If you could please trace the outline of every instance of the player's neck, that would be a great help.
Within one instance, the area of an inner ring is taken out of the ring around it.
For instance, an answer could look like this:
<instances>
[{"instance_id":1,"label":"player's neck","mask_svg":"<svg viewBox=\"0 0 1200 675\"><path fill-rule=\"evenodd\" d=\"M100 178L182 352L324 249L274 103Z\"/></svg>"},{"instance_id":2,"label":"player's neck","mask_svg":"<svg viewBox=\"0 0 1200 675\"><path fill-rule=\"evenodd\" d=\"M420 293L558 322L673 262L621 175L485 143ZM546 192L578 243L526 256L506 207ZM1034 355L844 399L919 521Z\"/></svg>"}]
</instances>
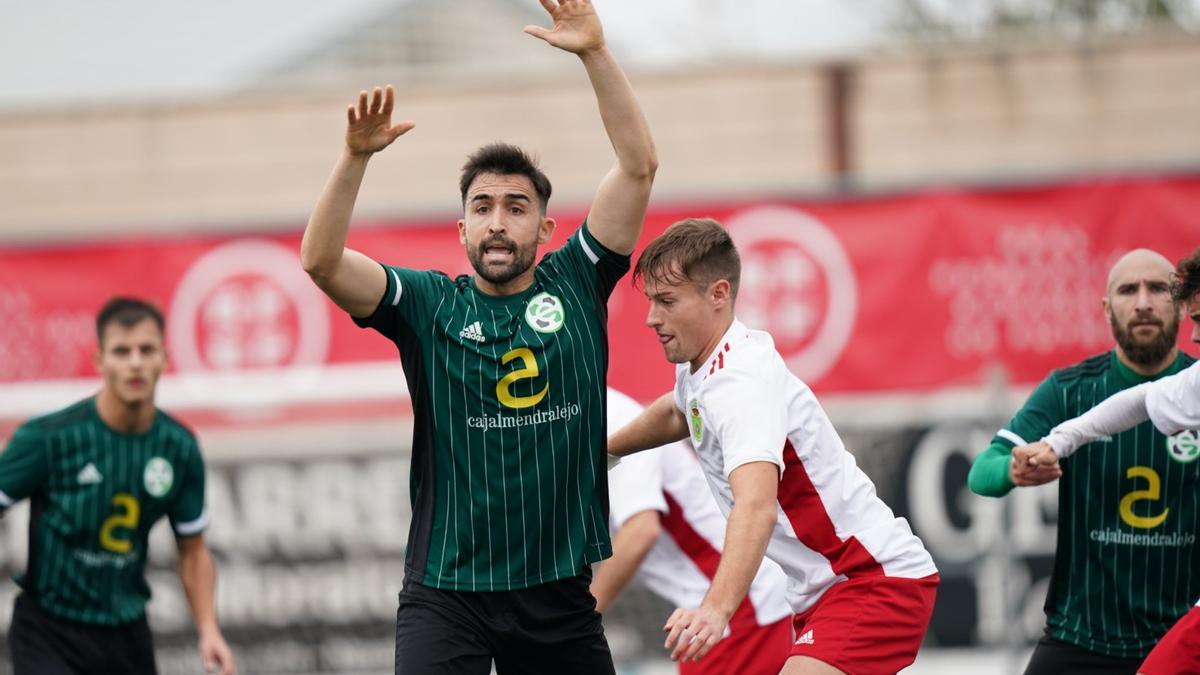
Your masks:
<instances>
[{"instance_id":1,"label":"player's neck","mask_svg":"<svg viewBox=\"0 0 1200 675\"><path fill-rule=\"evenodd\" d=\"M1172 365L1177 357L1178 351L1178 347L1173 347L1167 355L1157 363L1146 365L1133 362L1119 345L1116 350L1118 360L1127 368L1138 375L1145 377L1152 377L1164 371Z\"/></svg>"},{"instance_id":2,"label":"player's neck","mask_svg":"<svg viewBox=\"0 0 1200 675\"><path fill-rule=\"evenodd\" d=\"M156 412L153 400L149 400L131 404L122 401L107 388L103 388L96 396L96 407L101 420L108 426L119 433L128 434L137 434L144 433L149 430L153 423Z\"/></svg>"},{"instance_id":3,"label":"player's neck","mask_svg":"<svg viewBox=\"0 0 1200 675\"><path fill-rule=\"evenodd\" d=\"M715 351L732 324L734 317L730 314L719 319L714 325L713 331L710 335L705 346L700 352L695 359L690 362L690 372L694 373L707 362L710 356Z\"/></svg>"}]
</instances>

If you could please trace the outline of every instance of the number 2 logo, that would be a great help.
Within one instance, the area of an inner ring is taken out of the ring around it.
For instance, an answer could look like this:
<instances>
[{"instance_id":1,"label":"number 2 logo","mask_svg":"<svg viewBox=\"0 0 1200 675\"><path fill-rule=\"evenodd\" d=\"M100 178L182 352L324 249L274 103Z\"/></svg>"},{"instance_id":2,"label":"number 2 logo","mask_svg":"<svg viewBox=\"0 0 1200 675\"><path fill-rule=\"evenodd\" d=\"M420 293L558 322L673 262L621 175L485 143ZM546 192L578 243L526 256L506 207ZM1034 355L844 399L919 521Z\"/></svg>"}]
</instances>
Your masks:
<instances>
[{"instance_id":1,"label":"number 2 logo","mask_svg":"<svg viewBox=\"0 0 1200 675\"><path fill-rule=\"evenodd\" d=\"M512 349L501 357L501 364L507 364L515 360L519 360L523 366L509 373L497 382L496 389L497 398L506 407L517 409L531 407L539 403L548 392L548 382L535 394L528 396L517 396L512 393L511 388L517 381L538 377L540 372L536 358L532 350L526 347Z\"/></svg>"},{"instance_id":2,"label":"number 2 logo","mask_svg":"<svg viewBox=\"0 0 1200 675\"><path fill-rule=\"evenodd\" d=\"M111 502L114 507L121 510L108 517L101 526L99 537L101 546L105 549L115 553L129 553L132 549L132 540L114 537L113 531L119 528L133 530L137 528L140 517L140 506L135 496L125 493L119 493L114 495Z\"/></svg>"},{"instance_id":3,"label":"number 2 logo","mask_svg":"<svg viewBox=\"0 0 1200 675\"><path fill-rule=\"evenodd\" d=\"M1156 527L1162 524L1168 516L1170 509L1166 508L1156 516L1139 516L1134 513L1133 505L1140 501L1157 501L1161 499L1161 479L1155 470L1146 466L1133 466L1127 470L1126 477L1130 479L1143 479L1147 481L1146 489L1133 490L1125 495L1121 500L1119 506L1120 517L1129 526L1142 529L1148 529Z\"/></svg>"}]
</instances>

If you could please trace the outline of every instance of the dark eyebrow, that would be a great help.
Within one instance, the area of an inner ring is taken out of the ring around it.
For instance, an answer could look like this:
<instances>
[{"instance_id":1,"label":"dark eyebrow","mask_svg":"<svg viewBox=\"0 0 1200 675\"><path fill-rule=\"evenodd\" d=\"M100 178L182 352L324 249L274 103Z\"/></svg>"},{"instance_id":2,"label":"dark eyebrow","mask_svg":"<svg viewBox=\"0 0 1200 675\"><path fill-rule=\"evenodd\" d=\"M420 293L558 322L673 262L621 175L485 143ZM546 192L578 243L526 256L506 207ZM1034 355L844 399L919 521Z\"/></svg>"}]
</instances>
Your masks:
<instances>
[{"instance_id":1,"label":"dark eyebrow","mask_svg":"<svg viewBox=\"0 0 1200 675\"><path fill-rule=\"evenodd\" d=\"M509 200L515 200L522 201L527 203L531 201L527 195L520 193L505 193L502 198ZM472 203L482 201L492 201L491 195L485 192L474 194L470 200Z\"/></svg>"}]
</instances>

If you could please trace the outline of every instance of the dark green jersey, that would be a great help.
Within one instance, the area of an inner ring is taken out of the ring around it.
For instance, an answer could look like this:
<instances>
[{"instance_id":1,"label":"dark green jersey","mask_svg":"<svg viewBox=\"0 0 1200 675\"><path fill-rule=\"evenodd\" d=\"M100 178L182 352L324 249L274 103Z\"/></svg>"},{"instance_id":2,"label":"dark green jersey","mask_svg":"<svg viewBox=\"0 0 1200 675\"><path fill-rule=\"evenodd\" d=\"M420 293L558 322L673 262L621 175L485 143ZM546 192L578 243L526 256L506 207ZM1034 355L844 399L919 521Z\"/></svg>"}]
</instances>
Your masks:
<instances>
[{"instance_id":1,"label":"dark green jersey","mask_svg":"<svg viewBox=\"0 0 1200 675\"><path fill-rule=\"evenodd\" d=\"M1163 437L1148 421L1118 435L1089 444L1062 461L1063 475L1059 481L1058 547L1046 607L1049 636L1113 657L1142 658L1200 596L1200 547L1195 543L1200 524L1200 462L1178 460L1184 453L1170 453L1167 445L1179 439ZM1133 374L1111 351L1053 373L1041 384L992 443L1010 449L1016 444L1038 441L1056 425L1082 414L1114 393L1152 379ZM1183 353L1159 377L1181 371L1195 360Z\"/></svg>"},{"instance_id":2,"label":"dark green jersey","mask_svg":"<svg viewBox=\"0 0 1200 675\"><path fill-rule=\"evenodd\" d=\"M0 456L0 507L6 508L26 496L31 500L28 564L25 573L17 578L18 584L48 612L72 620L94 624L117 625L141 618L151 593L144 577L148 534L155 521L167 514L178 537L197 535L207 524L204 500L204 466L195 438L186 428L159 410L149 431L136 435L117 433L102 421L91 397L62 410L30 420L18 428Z\"/></svg>"},{"instance_id":3,"label":"dark green jersey","mask_svg":"<svg viewBox=\"0 0 1200 675\"><path fill-rule=\"evenodd\" d=\"M393 339L399 349L415 414L411 482L413 518L406 555L406 573L411 580L433 587L470 591L512 590L581 574L589 564L611 555L607 524L606 439L607 297L629 266L629 257L606 251L584 227L537 265L533 287L514 296L492 297L476 289L473 278L384 266L388 280L385 296L372 317L357 321Z\"/></svg>"}]
</instances>

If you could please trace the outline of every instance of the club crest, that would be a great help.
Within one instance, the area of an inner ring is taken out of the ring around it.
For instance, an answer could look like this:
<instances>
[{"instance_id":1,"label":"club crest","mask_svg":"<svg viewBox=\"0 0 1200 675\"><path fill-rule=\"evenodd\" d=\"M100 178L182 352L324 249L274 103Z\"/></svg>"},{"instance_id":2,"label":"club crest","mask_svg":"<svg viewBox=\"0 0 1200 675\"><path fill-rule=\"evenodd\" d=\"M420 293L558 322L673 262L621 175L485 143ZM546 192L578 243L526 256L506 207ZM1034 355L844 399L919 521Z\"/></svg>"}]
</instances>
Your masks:
<instances>
[{"instance_id":1,"label":"club crest","mask_svg":"<svg viewBox=\"0 0 1200 675\"><path fill-rule=\"evenodd\" d=\"M163 497L169 492L173 484L173 468L169 462L161 457L153 457L146 464L143 476L144 485L148 493L154 497Z\"/></svg>"},{"instance_id":2,"label":"club crest","mask_svg":"<svg viewBox=\"0 0 1200 675\"><path fill-rule=\"evenodd\" d=\"M525 318L530 327L541 333L554 333L561 329L565 322L565 307L563 303L558 297L545 292L541 292L534 296L528 303L525 313Z\"/></svg>"},{"instance_id":3,"label":"club crest","mask_svg":"<svg viewBox=\"0 0 1200 675\"><path fill-rule=\"evenodd\" d=\"M692 399L688 405L690 416L692 440L697 444L701 443L703 436L703 422L701 417L697 399Z\"/></svg>"}]
</instances>

